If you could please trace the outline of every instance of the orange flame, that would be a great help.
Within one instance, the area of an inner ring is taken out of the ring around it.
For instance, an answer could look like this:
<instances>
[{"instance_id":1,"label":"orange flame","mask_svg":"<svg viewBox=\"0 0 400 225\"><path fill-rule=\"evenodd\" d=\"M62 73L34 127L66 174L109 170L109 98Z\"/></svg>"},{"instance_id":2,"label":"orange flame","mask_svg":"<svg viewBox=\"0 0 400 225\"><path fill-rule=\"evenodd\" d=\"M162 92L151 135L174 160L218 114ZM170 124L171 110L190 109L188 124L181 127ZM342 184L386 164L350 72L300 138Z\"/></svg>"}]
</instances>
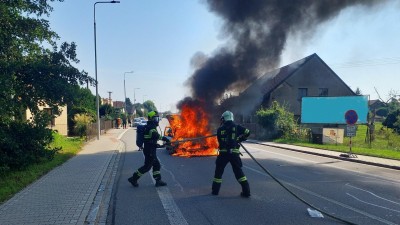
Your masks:
<instances>
[{"instance_id":1,"label":"orange flame","mask_svg":"<svg viewBox=\"0 0 400 225\"><path fill-rule=\"evenodd\" d=\"M212 135L207 118L205 111L199 106L193 106L183 105L180 115L174 115L170 116L169 121L171 127L174 132L174 135L171 142L180 141L188 139L196 139L194 140L187 141L175 143L175 151L174 156L190 157L195 156L212 156L217 155L218 142L216 136L205 138L198 138L200 137L204 137Z\"/></svg>"}]
</instances>

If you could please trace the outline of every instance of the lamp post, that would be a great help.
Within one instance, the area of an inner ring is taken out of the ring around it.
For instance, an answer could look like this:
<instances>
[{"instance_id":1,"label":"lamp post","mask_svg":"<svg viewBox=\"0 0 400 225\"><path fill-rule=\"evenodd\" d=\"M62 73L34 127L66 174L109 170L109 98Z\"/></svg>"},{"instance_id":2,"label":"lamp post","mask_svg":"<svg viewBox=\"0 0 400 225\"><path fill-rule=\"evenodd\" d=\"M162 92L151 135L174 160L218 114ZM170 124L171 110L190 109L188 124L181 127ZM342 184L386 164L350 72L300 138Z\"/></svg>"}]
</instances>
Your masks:
<instances>
[{"instance_id":1,"label":"lamp post","mask_svg":"<svg viewBox=\"0 0 400 225\"><path fill-rule=\"evenodd\" d=\"M100 136L100 124L99 107L99 101L98 88L97 69L97 55L96 36L96 4L99 3L120 3L120 1L100 1L94 3L94 38L95 56L95 72L96 90L96 117L97 125L97 140L99 140Z\"/></svg>"},{"instance_id":2,"label":"lamp post","mask_svg":"<svg viewBox=\"0 0 400 225\"><path fill-rule=\"evenodd\" d=\"M147 98L147 95L143 95L142 98L142 104L144 104L144 100L146 96Z\"/></svg>"},{"instance_id":3,"label":"lamp post","mask_svg":"<svg viewBox=\"0 0 400 225\"><path fill-rule=\"evenodd\" d=\"M125 74L128 73L134 73L134 71L130 71L128 72L124 72L124 106L125 116L127 114L126 103L126 94L125 79Z\"/></svg>"},{"instance_id":4,"label":"lamp post","mask_svg":"<svg viewBox=\"0 0 400 225\"><path fill-rule=\"evenodd\" d=\"M134 106L135 108L136 106L135 105L136 100L135 95L135 90L141 89L139 88L134 88ZM134 112L136 117L136 107L135 110Z\"/></svg>"},{"instance_id":5,"label":"lamp post","mask_svg":"<svg viewBox=\"0 0 400 225\"><path fill-rule=\"evenodd\" d=\"M134 88L134 105L136 101L135 96L135 90L141 89L139 88Z\"/></svg>"}]
</instances>

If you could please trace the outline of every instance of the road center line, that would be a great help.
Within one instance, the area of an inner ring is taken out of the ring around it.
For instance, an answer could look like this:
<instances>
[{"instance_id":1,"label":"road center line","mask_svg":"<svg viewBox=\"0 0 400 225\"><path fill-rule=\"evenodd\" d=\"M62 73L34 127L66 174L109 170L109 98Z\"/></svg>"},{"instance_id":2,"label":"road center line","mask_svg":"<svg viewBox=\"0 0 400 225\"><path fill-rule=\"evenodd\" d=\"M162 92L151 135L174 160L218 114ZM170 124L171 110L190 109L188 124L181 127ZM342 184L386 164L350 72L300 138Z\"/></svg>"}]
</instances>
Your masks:
<instances>
[{"instance_id":1,"label":"road center line","mask_svg":"<svg viewBox=\"0 0 400 225\"><path fill-rule=\"evenodd\" d=\"M184 217L182 213L176 204L168 188L169 187L158 187L157 190L159 196L162 203L164 209L167 215L171 225L188 225L188 223ZM154 179L153 182L155 183Z\"/></svg>"},{"instance_id":2,"label":"road center line","mask_svg":"<svg viewBox=\"0 0 400 225\"><path fill-rule=\"evenodd\" d=\"M171 225L188 225L188 222L187 222L179 208L175 202L167 186L163 186L165 187L157 187L156 189L162 204L165 212L168 218ZM152 178L154 185L156 181ZM160 163L162 162L159 159Z\"/></svg>"}]
</instances>

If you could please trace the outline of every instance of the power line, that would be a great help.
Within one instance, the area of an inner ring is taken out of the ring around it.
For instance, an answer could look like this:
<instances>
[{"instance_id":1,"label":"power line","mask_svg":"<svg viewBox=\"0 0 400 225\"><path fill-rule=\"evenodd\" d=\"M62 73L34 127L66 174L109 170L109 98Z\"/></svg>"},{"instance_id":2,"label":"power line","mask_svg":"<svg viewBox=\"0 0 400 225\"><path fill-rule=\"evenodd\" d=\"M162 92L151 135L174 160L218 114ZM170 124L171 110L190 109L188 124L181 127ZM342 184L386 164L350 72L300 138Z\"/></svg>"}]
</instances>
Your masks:
<instances>
[{"instance_id":1,"label":"power line","mask_svg":"<svg viewBox=\"0 0 400 225\"><path fill-rule=\"evenodd\" d=\"M399 64L400 62L400 57L384 57L386 58L370 59L359 61L353 61L342 63L328 65L331 67L334 68L345 68L364 67L371 67L388 65Z\"/></svg>"}]
</instances>

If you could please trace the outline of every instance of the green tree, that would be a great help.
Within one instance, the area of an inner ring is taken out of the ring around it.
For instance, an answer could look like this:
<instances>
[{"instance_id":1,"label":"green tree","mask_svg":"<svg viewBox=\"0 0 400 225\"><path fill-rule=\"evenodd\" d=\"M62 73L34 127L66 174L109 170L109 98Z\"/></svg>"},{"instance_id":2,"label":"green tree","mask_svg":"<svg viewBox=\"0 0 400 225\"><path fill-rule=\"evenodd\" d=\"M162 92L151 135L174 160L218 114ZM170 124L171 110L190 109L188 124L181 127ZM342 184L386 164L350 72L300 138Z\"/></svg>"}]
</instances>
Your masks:
<instances>
[{"instance_id":1,"label":"green tree","mask_svg":"<svg viewBox=\"0 0 400 225\"><path fill-rule=\"evenodd\" d=\"M107 104L102 104L104 105L101 105L99 109L99 113L100 117L104 117L109 120L113 120L112 119L117 117L114 109L111 105Z\"/></svg>"},{"instance_id":2,"label":"green tree","mask_svg":"<svg viewBox=\"0 0 400 225\"><path fill-rule=\"evenodd\" d=\"M358 95L362 95L362 93L359 87L357 87L355 91L355 94Z\"/></svg>"},{"instance_id":3,"label":"green tree","mask_svg":"<svg viewBox=\"0 0 400 225\"><path fill-rule=\"evenodd\" d=\"M395 131L400 134L400 109L397 109L397 110L390 112L383 122L382 121L382 125L387 126L385 127L391 128Z\"/></svg>"},{"instance_id":4,"label":"green tree","mask_svg":"<svg viewBox=\"0 0 400 225\"><path fill-rule=\"evenodd\" d=\"M58 45L59 36L50 29L49 23L44 17L49 15L52 10L49 1L41 0L2 0L0 6L0 106L0 129L1 134L0 153L1 159L0 168L20 168L30 163L38 162L45 156L49 153L54 153L57 149L49 147L52 140L51 132L47 127L50 116L39 110L39 105L46 105L52 108L55 115L59 114L58 107L74 101L76 86L88 83L93 84L94 80L84 71L80 71L72 65L80 62L76 57L76 43L65 43ZM34 114L33 123L24 120L23 113L27 108ZM21 140L22 136L32 141ZM7 161L2 157L7 155ZM15 144L7 144L2 141ZM17 143L25 141L26 145L22 143ZM12 163L18 161L20 163Z\"/></svg>"},{"instance_id":5,"label":"green tree","mask_svg":"<svg viewBox=\"0 0 400 225\"><path fill-rule=\"evenodd\" d=\"M275 100L270 107L266 109L262 108L257 111L256 114L258 121L261 126L269 131L269 135L267 135L267 138L277 138L282 137L289 138L296 134L298 130L298 126L294 117L293 113L289 112L286 107L282 106Z\"/></svg>"},{"instance_id":6,"label":"green tree","mask_svg":"<svg viewBox=\"0 0 400 225\"><path fill-rule=\"evenodd\" d=\"M88 76L86 72L77 70L71 63L78 63L79 61L76 57L76 47L75 43L62 43L59 48L56 43L59 38L56 33L50 29L48 21L42 18L43 15L49 15L52 9L46 1L18 0L20 1L3 1L0 7L0 23L2 27L0 31L0 73L1 77L0 84L1 89L2 109L0 113L3 118L11 118L16 115L20 114L21 109L29 108L35 114L39 111L38 104L46 104L58 111L57 105L64 105L73 99L73 85L83 84L87 81L93 84L93 79ZM51 46L51 48L46 48L43 46Z\"/></svg>"},{"instance_id":7,"label":"green tree","mask_svg":"<svg viewBox=\"0 0 400 225\"><path fill-rule=\"evenodd\" d=\"M133 105L130 99L131 98L127 98L125 99L126 103L126 109L128 114L132 114L133 109Z\"/></svg>"},{"instance_id":8,"label":"green tree","mask_svg":"<svg viewBox=\"0 0 400 225\"><path fill-rule=\"evenodd\" d=\"M74 89L73 94L72 101L71 101L67 104L68 108L68 119L67 117L69 135L76 135L76 120L74 119L76 115L84 114L91 118L93 123L93 120L96 116L95 99L96 97L92 94L90 90L86 88L83 88L77 85L76 85L72 88Z\"/></svg>"},{"instance_id":9,"label":"green tree","mask_svg":"<svg viewBox=\"0 0 400 225\"><path fill-rule=\"evenodd\" d=\"M148 100L144 102L143 105L146 111L148 112L152 111L157 110L157 109L153 101L149 100Z\"/></svg>"}]
</instances>

